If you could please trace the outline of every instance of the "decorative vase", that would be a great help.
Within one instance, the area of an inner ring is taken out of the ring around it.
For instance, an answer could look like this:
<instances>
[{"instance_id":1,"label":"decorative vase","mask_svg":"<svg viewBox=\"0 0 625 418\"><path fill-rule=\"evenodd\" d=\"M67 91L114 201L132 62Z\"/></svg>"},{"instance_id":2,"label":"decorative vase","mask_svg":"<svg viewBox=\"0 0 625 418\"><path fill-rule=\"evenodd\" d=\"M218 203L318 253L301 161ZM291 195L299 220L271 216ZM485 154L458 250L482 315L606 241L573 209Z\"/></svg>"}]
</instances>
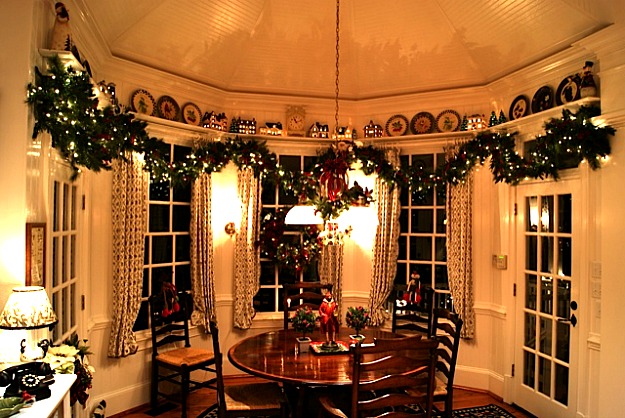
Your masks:
<instances>
[{"instance_id":1,"label":"decorative vase","mask_svg":"<svg viewBox=\"0 0 625 418\"><path fill-rule=\"evenodd\" d=\"M306 352L308 351L310 346L311 340L311 338L307 337L297 337L296 340L298 344L299 349L299 353Z\"/></svg>"}]
</instances>

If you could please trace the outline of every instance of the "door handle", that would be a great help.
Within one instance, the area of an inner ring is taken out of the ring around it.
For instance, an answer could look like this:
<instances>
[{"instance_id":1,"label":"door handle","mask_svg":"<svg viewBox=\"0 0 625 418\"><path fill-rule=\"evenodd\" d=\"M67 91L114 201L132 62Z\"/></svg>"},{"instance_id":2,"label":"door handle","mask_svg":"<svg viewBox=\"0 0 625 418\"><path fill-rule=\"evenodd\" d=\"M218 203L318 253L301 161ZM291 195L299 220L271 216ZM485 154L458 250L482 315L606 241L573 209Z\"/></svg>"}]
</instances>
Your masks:
<instances>
[{"instance_id":1,"label":"door handle","mask_svg":"<svg viewBox=\"0 0 625 418\"><path fill-rule=\"evenodd\" d=\"M570 318L571 319L563 318L557 318L557 320L559 323L568 324L573 325L571 326L575 327L577 323L577 319L575 315L576 314L572 314Z\"/></svg>"}]
</instances>

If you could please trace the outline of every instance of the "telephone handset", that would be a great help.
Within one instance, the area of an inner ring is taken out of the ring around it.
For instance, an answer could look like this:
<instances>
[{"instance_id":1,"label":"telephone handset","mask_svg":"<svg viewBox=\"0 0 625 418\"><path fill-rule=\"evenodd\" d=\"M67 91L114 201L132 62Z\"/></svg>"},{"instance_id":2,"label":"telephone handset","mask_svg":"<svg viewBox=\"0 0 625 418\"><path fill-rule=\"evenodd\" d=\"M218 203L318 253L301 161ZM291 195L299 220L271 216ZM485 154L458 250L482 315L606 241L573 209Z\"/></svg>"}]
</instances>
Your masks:
<instances>
[{"instance_id":1,"label":"telephone handset","mask_svg":"<svg viewBox=\"0 0 625 418\"><path fill-rule=\"evenodd\" d=\"M49 363L35 361L21 364L10 367L0 372L0 386L6 386L4 397L21 397L25 392L39 400L48 398L52 394L49 387L54 381L54 376Z\"/></svg>"}]
</instances>

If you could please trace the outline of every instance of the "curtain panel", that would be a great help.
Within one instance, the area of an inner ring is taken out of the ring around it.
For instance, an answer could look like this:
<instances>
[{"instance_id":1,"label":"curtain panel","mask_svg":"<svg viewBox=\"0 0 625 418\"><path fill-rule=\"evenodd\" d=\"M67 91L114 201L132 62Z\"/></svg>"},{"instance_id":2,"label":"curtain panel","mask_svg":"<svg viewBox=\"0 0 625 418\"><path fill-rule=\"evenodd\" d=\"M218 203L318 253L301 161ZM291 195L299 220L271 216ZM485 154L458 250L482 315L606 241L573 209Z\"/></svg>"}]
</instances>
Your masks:
<instances>
[{"instance_id":1,"label":"curtain panel","mask_svg":"<svg viewBox=\"0 0 625 418\"><path fill-rule=\"evenodd\" d=\"M237 190L239 199L242 203L241 219L239 232L235 235L234 258L234 326L241 329L250 329L255 313L253 299L260 287L260 248L257 244L260 228L260 199L261 195L260 180L255 177L252 169L248 168L238 170Z\"/></svg>"},{"instance_id":2,"label":"curtain panel","mask_svg":"<svg viewBox=\"0 0 625 418\"><path fill-rule=\"evenodd\" d=\"M470 173L464 182L456 185L447 184L447 195L446 212L447 218L446 235L448 280L455 310L463 320L464 324L461 331L461 337L469 339L474 337L475 329L475 323L472 260L472 230L473 180L474 174Z\"/></svg>"},{"instance_id":3,"label":"curtain panel","mask_svg":"<svg viewBox=\"0 0 625 418\"><path fill-rule=\"evenodd\" d=\"M211 222L212 176L204 172L192 183L190 232L191 250L191 281L194 304L194 308L191 318L191 324L204 327L204 332L209 332L209 322L216 319L216 308L214 284L214 259L213 236Z\"/></svg>"},{"instance_id":4,"label":"curtain panel","mask_svg":"<svg viewBox=\"0 0 625 418\"><path fill-rule=\"evenodd\" d=\"M114 159L112 170L112 230L113 262L113 315L107 356L115 358L124 357L136 353L138 348L135 335L132 330L140 308L143 278L144 236L147 229L147 211L146 207L148 184L148 175L135 155L127 154L124 159Z\"/></svg>"},{"instance_id":5,"label":"curtain panel","mask_svg":"<svg viewBox=\"0 0 625 418\"><path fill-rule=\"evenodd\" d=\"M400 201L400 191L398 187L393 188L378 178L375 185L374 198L378 207L378 222L373 251L373 262L370 297L369 303L371 316L371 325L376 326L382 325L387 318L385 304L392 290L397 268L397 260L399 249L398 241L400 232L400 224L399 220L401 208ZM394 148L386 149L386 157L395 167L399 167L399 150Z\"/></svg>"}]
</instances>

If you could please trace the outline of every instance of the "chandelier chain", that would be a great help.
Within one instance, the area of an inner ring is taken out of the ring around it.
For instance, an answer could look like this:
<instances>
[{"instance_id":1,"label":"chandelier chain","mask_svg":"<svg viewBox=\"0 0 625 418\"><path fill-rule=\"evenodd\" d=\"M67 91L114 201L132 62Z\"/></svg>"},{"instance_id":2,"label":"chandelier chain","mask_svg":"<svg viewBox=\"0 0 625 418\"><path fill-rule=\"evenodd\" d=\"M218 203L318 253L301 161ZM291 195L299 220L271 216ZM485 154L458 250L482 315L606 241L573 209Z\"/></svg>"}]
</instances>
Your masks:
<instances>
[{"instance_id":1,"label":"chandelier chain","mask_svg":"<svg viewBox=\"0 0 625 418\"><path fill-rule=\"evenodd\" d=\"M337 0L336 5L336 35L335 76L335 123L334 132L336 137L338 137L339 129L339 74L340 76L339 68L339 64L340 54L339 50L340 30L340 0Z\"/></svg>"}]
</instances>

